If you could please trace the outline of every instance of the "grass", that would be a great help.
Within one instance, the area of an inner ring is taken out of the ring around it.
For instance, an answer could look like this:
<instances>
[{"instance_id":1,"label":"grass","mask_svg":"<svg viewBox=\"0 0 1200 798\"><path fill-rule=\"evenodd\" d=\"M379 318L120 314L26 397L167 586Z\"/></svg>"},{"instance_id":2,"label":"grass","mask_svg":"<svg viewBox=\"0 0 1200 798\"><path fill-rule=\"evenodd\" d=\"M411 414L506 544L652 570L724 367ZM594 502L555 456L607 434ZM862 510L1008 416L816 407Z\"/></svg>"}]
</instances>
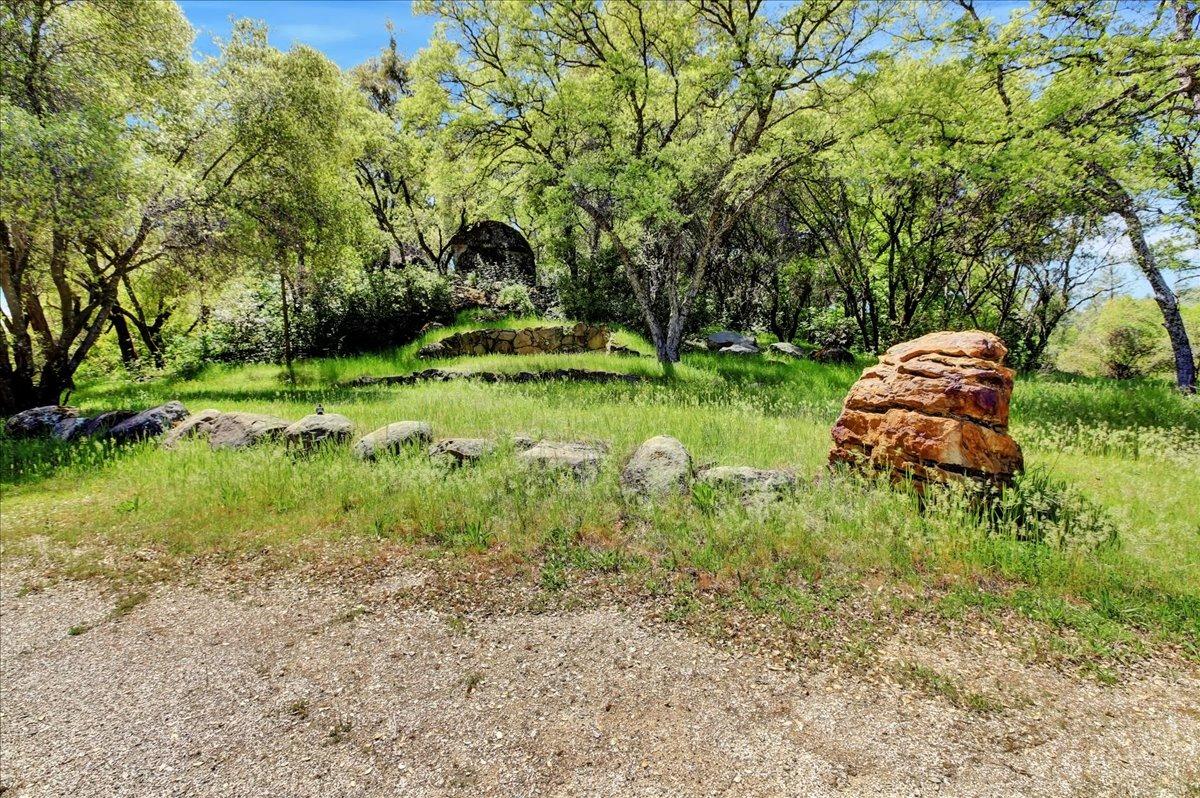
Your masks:
<instances>
[{"instance_id":1,"label":"grass","mask_svg":"<svg viewBox=\"0 0 1200 798\"><path fill-rule=\"evenodd\" d=\"M638 582L677 585L671 574L700 573L713 584L735 585L737 601L784 620L837 611L838 598L880 573L890 584L939 596L930 608L943 614L1016 612L1069 636L1068 657L1123 656L1148 635L1200 654L1200 402L1177 396L1165 382L1116 383L1049 376L1022 377L1014 393L1012 433L1025 448L1028 464L1066 482L1107 509L1119 527L1119 545L1096 552L1033 544L989 527L960 502L924 512L905 491L824 470L830 427L863 364L841 367L778 359L686 354L673 380L625 384L527 384L431 383L400 387L340 387L354 376L405 373L431 365L413 355L425 342L474 325L464 323L387 354L300 362L292 385L274 365L212 366L192 378L133 383L117 379L84 385L71 400L88 413L180 399L190 408L238 409L299 418L319 403L350 418L362 432L403 419L430 421L437 436L529 436L607 441L612 451L598 480L586 486L516 469L509 444L475 467L448 471L431 464L417 451L367 465L335 449L296 459L279 447L216 453L197 443L166 452L151 443L125 447L0 440L4 552L49 555L63 576L115 575L135 583L168 574L174 564L250 557L296 562L338 551L368 556L382 544L429 555L533 565L538 582L547 593L561 592L583 573L621 573ZM616 488L620 461L641 441L656 434L672 434L686 444L697 462L792 468L811 476L792 497L767 507L749 507L701 493L650 508L627 504ZM660 375L653 359L589 354L530 357L493 356L434 363L450 368L504 370L590 368ZM619 342L648 353L647 343L622 331Z\"/></svg>"},{"instance_id":2,"label":"grass","mask_svg":"<svg viewBox=\"0 0 1200 798\"><path fill-rule=\"evenodd\" d=\"M901 663L897 670L897 676L902 682L916 687L929 695L942 697L958 708L979 713L995 712L1004 709L1004 704L996 698L984 694L971 691L963 687L960 682L933 669L916 663Z\"/></svg>"}]
</instances>

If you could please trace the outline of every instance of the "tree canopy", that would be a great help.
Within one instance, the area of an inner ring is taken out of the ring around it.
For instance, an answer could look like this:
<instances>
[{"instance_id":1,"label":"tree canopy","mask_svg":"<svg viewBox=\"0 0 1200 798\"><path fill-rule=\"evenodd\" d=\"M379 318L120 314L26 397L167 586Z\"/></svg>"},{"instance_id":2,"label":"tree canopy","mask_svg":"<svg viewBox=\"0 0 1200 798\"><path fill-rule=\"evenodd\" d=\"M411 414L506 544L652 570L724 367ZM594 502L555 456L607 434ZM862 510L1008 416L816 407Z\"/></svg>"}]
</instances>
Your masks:
<instances>
[{"instance_id":1,"label":"tree canopy","mask_svg":"<svg viewBox=\"0 0 1200 798\"><path fill-rule=\"evenodd\" d=\"M691 332L715 325L762 329L782 338L873 351L932 329L970 326L999 332L1021 368L1043 364L1060 328L1110 286L1115 259L1098 242L1122 237L1139 289L1155 300L1179 388L1195 390L1195 358L1183 308L1200 238L1196 161L1200 124L1200 20L1194 0L1033 2L992 20L970 0L912 5L854 0L521 1L425 0L418 7L440 21L426 48L408 58L384 29L379 55L345 72L311 47L276 50L262 24L240 19L213 58L193 54L194 32L176 4L83 0L0 0L0 295L0 403L5 410L60 401L81 368L115 353L126 368L169 368L221 358L277 358L394 344L488 289L451 270L455 237L482 221L501 221L525 235L536 253L539 309L577 318L629 324L647 333L668 370Z\"/></svg>"}]
</instances>

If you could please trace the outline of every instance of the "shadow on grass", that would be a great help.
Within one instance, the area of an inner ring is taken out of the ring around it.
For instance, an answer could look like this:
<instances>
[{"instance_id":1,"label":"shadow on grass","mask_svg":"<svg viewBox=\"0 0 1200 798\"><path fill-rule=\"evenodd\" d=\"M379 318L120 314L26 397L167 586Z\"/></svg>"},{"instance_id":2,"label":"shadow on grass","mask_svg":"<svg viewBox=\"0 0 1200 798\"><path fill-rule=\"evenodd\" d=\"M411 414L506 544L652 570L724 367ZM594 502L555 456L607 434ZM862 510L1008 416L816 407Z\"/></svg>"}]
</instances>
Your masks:
<instances>
[{"instance_id":1,"label":"shadow on grass","mask_svg":"<svg viewBox=\"0 0 1200 798\"><path fill-rule=\"evenodd\" d=\"M35 483L70 472L82 473L97 470L129 456L136 450L136 446L119 446L111 442L97 439L87 441L67 443L53 439L13 439L0 434L0 486L11 487Z\"/></svg>"}]
</instances>

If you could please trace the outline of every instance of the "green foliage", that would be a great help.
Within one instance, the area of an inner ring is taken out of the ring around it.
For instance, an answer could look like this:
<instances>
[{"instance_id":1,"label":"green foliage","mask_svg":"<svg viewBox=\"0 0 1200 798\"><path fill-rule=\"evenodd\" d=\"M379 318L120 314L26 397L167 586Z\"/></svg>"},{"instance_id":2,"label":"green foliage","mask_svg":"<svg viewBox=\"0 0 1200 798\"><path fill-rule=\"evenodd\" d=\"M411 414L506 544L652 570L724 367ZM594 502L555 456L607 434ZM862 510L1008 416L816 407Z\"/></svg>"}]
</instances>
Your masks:
<instances>
[{"instance_id":1,"label":"green foliage","mask_svg":"<svg viewBox=\"0 0 1200 798\"><path fill-rule=\"evenodd\" d=\"M1018 539L1066 549L1080 547L1095 550L1118 546L1119 532L1114 520L1105 508L1064 481L1054 478L1045 468L1028 470L1016 476L1012 488L1003 492L994 506L994 523L999 530L1012 532Z\"/></svg>"},{"instance_id":2,"label":"green foliage","mask_svg":"<svg viewBox=\"0 0 1200 798\"><path fill-rule=\"evenodd\" d=\"M521 316L533 315L536 310L532 301L527 287L520 284L510 284L502 287L497 294L496 305L500 308L514 315Z\"/></svg>"},{"instance_id":3,"label":"green foliage","mask_svg":"<svg viewBox=\"0 0 1200 798\"><path fill-rule=\"evenodd\" d=\"M1171 346L1162 324L1162 315L1152 299L1136 299L1129 297L1115 297L1088 308L1064 332L1056 360L1057 367L1065 371L1096 377L1124 379L1171 371ZM1183 307L1184 321L1193 337L1200 333L1200 304L1192 303Z\"/></svg>"},{"instance_id":4,"label":"green foliage","mask_svg":"<svg viewBox=\"0 0 1200 798\"><path fill-rule=\"evenodd\" d=\"M403 417L429 420L438 436L523 434L556 439L600 439L613 447L595 484L536 479L514 473L508 448L479 466L448 472L431 466L419 450L366 465L335 449L296 461L276 446L215 454L199 443L168 452L151 443L130 447L0 439L0 473L5 493L4 546L13 553L35 544L75 575L113 567L128 553L152 551L169 562L268 551L286 560L393 545L452 556L529 560L551 591L572 585L584 571L643 568L669 581L693 568L738 584L783 585L803 593L883 575L896 584L923 582L936 594L948 589L970 608L1006 607L1080 635L1097 651L1118 651L1144 630L1181 639L1200 631L1194 506L1200 493L1200 409L1162 382L1039 378L1018 379L1012 428L1030 467L991 518L959 493L924 508L903 490L825 472L829 428L860 368L686 354L674 381L625 385L436 383L397 388L344 388L339 383L362 374L404 373L420 366L412 351L451 325L390 354L297 363L295 383L283 380L277 365L208 366L193 380L109 381L82 386L74 399L87 413L178 398L193 409L211 406L299 418L319 402L366 431ZM620 463L637 444L656 433L679 436L698 462L796 468L804 476L795 494L776 504L750 507L703 489L649 510L625 504L616 488ZM448 367L497 369L604 368L654 375L653 360L599 355L464 358ZM621 342L647 350L647 342L621 331Z\"/></svg>"}]
</instances>

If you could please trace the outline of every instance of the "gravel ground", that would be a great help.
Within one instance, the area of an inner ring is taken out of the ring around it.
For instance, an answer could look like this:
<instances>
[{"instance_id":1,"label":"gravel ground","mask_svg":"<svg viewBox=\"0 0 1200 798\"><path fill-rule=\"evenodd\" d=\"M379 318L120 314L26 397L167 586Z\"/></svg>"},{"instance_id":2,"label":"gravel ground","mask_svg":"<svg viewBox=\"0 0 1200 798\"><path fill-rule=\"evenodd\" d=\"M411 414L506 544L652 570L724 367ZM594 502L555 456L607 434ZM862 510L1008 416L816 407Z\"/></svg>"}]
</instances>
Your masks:
<instances>
[{"instance_id":1,"label":"gravel ground","mask_svg":"<svg viewBox=\"0 0 1200 798\"><path fill-rule=\"evenodd\" d=\"M88 584L67 582L21 596L11 571L0 580L0 794L11 796L695 796L1003 796L1196 795L1200 788L1200 676L1186 666L1153 663L1113 687L1023 662L1020 651L986 634L917 634L885 645L880 660L927 665L1003 702L1005 709L974 711L909 681L872 678L835 664L792 672L765 658L712 645L630 607L605 606L569 611L459 616L416 607L404 599L423 576L405 571L350 590L341 584L289 577L236 589L161 585L143 602L114 614L115 597Z\"/></svg>"}]
</instances>

